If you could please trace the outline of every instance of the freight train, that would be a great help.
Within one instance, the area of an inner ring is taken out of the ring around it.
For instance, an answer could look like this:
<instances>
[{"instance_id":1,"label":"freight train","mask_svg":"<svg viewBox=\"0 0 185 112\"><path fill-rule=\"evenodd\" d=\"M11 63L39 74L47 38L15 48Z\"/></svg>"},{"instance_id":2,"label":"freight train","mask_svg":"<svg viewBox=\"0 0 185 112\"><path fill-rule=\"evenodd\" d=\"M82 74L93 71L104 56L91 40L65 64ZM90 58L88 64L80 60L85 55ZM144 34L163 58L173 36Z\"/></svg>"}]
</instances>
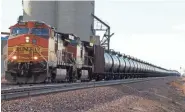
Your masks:
<instances>
[{"instance_id":1,"label":"freight train","mask_svg":"<svg viewBox=\"0 0 185 112\"><path fill-rule=\"evenodd\" d=\"M18 22L14 25L10 27L10 35L7 42L8 44L7 50L6 65L6 69L5 76L6 80L12 83L32 83L55 82L67 82L86 81L97 80L95 81L104 80L111 80L131 78L148 77L175 76L180 75L177 71L165 69L146 62L132 57L128 55L122 54L113 50L105 50L102 46L98 45L85 41L81 41L79 37L69 33L63 33L56 31L56 29L45 23L40 21L21 21L23 22Z\"/></svg>"}]
</instances>

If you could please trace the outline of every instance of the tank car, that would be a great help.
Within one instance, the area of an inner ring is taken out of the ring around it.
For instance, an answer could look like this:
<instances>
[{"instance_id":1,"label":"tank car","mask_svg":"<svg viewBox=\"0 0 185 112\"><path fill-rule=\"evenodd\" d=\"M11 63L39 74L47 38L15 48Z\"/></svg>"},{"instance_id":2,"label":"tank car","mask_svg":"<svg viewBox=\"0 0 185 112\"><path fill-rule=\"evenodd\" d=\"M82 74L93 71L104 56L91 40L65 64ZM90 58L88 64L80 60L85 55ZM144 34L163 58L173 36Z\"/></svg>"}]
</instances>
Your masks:
<instances>
[{"instance_id":1,"label":"tank car","mask_svg":"<svg viewBox=\"0 0 185 112\"><path fill-rule=\"evenodd\" d=\"M96 58L100 58L102 60L98 60L97 63L95 58L94 67L95 65L104 70L94 69L94 76L96 76L96 79L101 80L99 79L112 80L116 79L133 78L137 78L142 77L140 78L149 77L160 77L169 76L173 75L174 76L179 74L160 67L156 66L144 61L140 60L128 55L122 54L119 53L112 50L109 51L105 50L99 50L103 48L100 47L96 47L95 51L102 51L97 53L99 55L94 57ZM96 53L94 54L96 55Z\"/></svg>"}]
</instances>

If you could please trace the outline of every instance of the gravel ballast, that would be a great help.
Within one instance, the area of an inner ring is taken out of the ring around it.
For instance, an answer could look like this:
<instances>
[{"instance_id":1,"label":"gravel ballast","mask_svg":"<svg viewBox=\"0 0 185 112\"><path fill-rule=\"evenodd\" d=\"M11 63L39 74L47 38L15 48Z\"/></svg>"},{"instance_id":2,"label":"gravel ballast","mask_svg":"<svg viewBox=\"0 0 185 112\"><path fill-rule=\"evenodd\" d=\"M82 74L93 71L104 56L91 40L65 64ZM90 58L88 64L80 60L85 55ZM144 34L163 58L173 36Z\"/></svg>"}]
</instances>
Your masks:
<instances>
[{"instance_id":1,"label":"gravel ballast","mask_svg":"<svg viewBox=\"0 0 185 112\"><path fill-rule=\"evenodd\" d=\"M174 88L167 84L172 81L177 79L173 77L168 77L168 78L149 81L150 82L143 82L120 85L103 87L94 88L65 92L46 95L38 96L7 101L2 101L1 106L1 111L4 112L85 112L83 111L92 112L185 112L185 97L181 95L181 93Z\"/></svg>"},{"instance_id":2,"label":"gravel ballast","mask_svg":"<svg viewBox=\"0 0 185 112\"><path fill-rule=\"evenodd\" d=\"M111 101L117 99L122 96L122 93L116 90L117 89L113 89L110 87L105 87L101 88L95 88L80 90L66 92L53 94L41 96L32 97L28 98L16 99L18 100L4 101L2 103L2 110L3 112L12 111L22 112L24 111L28 112L29 111L50 112L70 112L75 111L73 112L84 110L88 110L88 109L93 107L95 104L106 103L107 101Z\"/></svg>"}]
</instances>

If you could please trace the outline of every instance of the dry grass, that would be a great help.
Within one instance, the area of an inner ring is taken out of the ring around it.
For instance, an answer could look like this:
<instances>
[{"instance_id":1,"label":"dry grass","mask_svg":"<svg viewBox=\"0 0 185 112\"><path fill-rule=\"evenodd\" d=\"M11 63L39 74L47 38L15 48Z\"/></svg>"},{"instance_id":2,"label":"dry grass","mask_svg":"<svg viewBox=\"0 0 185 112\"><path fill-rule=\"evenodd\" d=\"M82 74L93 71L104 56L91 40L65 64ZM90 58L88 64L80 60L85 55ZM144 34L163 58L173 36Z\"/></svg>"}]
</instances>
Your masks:
<instances>
[{"instance_id":1,"label":"dry grass","mask_svg":"<svg viewBox=\"0 0 185 112\"><path fill-rule=\"evenodd\" d=\"M176 88L178 89L176 90L182 91L182 92L185 96L185 78L183 77L182 79L171 82L170 85Z\"/></svg>"}]
</instances>

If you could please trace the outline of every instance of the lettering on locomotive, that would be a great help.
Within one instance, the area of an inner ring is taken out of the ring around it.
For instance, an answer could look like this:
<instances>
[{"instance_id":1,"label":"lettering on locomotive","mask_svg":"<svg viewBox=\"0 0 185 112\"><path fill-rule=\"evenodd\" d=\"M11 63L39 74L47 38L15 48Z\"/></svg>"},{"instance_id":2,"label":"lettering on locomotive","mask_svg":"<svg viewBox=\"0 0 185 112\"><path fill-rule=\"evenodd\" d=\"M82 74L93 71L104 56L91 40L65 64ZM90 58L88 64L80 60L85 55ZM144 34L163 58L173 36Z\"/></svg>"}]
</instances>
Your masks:
<instances>
[{"instance_id":1,"label":"lettering on locomotive","mask_svg":"<svg viewBox=\"0 0 185 112\"><path fill-rule=\"evenodd\" d=\"M29 51L30 53L30 51L34 53L40 53L41 51L42 50L38 47L17 47L17 51Z\"/></svg>"}]
</instances>

